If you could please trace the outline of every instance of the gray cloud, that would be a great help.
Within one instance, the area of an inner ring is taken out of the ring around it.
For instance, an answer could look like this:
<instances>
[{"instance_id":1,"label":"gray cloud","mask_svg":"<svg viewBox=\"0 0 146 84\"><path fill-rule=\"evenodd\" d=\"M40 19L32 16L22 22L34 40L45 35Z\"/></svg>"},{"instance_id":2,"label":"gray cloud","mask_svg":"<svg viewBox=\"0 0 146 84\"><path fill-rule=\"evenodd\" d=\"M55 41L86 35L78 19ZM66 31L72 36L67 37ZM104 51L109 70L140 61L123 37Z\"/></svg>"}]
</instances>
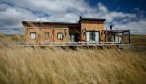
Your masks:
<instances>
[{"instance_id":1,"label":"gray cloud","mask_svg":"<svg viewBox=\"0 0 146 84\"><path fill-rule=\"evenodd\" d=\"M109 28L109 26L111 23L115 25L114 28L115 29L119 28L120 29L131 29L132 31L132 33L145 34L146 32L146 19L143 17L139 17L135 14L126 13L114 11L109 11L108 8L101 3L99 3L98 2L97 7L92 7L84 0L1 0L0 3L0 30L1 32L10 33L20 33L20 31L22 28L21 20L25 20L44 21L59 21L72 22L76 22L79 20L79 16L94 18L104 18L106 19L106 23L105 28Z\"/></svg>"}]
</instances>

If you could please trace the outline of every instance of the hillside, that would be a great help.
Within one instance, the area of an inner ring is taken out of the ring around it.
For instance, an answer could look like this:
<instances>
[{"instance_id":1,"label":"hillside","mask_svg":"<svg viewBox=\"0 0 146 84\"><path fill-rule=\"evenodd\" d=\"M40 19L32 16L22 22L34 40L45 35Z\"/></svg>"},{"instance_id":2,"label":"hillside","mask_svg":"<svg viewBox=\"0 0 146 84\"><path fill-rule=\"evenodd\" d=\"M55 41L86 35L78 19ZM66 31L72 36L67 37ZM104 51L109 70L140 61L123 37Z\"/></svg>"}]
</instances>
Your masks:
<instances>
[{"instance_id":1,"label":"hillside","mask_svg":"<svg viewBox=\"0 0 146 84\"><path fill-rule=\"evenodd\" d=\"M94 49L85 49L71 50L67 50L67 51L60 48L42 48L44 49L37 47L32 48L30 47L19 47L11 46L10 43L21 39L21 37L17 36L2 36L0 42L1 42L0 55L0 84L111 84L146 84L146 54L145 50L141 51L133 49L105 49L107 48L101 49L96 48Z\"/></svg>"}]
</instances>

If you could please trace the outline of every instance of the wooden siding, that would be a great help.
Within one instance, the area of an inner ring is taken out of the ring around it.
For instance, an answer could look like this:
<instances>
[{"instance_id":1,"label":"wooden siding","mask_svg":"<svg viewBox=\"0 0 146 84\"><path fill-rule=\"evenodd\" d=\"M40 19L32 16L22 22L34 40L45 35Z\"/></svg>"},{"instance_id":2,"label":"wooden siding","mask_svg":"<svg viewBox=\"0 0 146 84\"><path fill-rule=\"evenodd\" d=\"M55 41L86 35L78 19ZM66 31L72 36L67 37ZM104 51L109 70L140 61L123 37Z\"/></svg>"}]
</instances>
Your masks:
<instances>
[{"instance_id":1,"label":"wooden siding","mask_svg":"<svg viewBox=\"0 0 146 84\"><path fill-rule=\"evenodd\" d=\"M72 34L80 34L82 32L80 30L82 29L78 26L72 26L74 27L69 27L69 33Z\"/></svg>"},{"instance_id":2,"label":"wooden siding","mask_svg":"<svg viewBox=\"0 0 146 84\"><path fill-rule=\"evenodd\" d=\"M100 32L100 36L99 34L100 38L100 42L104 42L105 35L103 29L104 31L104 22L100 21L81 21L81 41L83 41L84 43L85 39L85 32L88 31L96 31Z\"/></svg>"},{"instance_id":3,"label":"wooden siding","mask_svg":"<svg viewBox=\"0 0 146 84\"><path fill-rule=\"evenodd\" d=\"M40 42L44 43L45 42L53 42L53 35L54 37L53 33L53 29L41 28L40 31ZM48 39L45 39L45 32L49 32L49 36Z\"/></svg>"},{"instance_id":4,"label":"wooden siding","mask_svg":"<svg viewBox=\"0 0 146 84\"><path fill-rule=\"evenodd\" d=\"M25 33L25 42L30 43L36 44L37 43L41 43L56 42L67 42L68 41L69 33L67 32L69 32L68 28L55 28L41 27L43 28L39 27L41 28L35 27L33 27L29 28L31 27L26 27L27 31ZM32 40L30 37L30 33L32 32L36 32L36 39ZM63 39L61 40L58 39L58 34L60 31L63 35ZM49 38L47 39L45 39L45 32L49 32Z\"/></svg>"},{"instance_id":5,"label":"wooden siding","mask_svg":"<svg viewBox=\"0 0 146 84\"><path fill-rule=\"evenodd\" d=\"M99 33L99 42L103 42L105 41L104 26L104 20L83 20L85 19L81 20L80 19L79 23L63 23L47 22L31 22L23 21L23 24L26 30L25 29L24 41L28 43L41 43L58 42L69 42L70 40L69 35L72 34L76 35L76 42L80 42L78 41L84 42L86 41L85 32L88 31L98 31ZM32 40L30 37L30 32L36 32L36 39ZM59 40L58 38L58 34L60 31L63 35L63 39ZM45 32L49 32L49 36L48 39L45 39Z\"/></svg>"},{"instance_id":6,"label":"wooden siding","mask_svg":"<svg viewBox=\"0 0 146 84\"><path fill-rule=\"evenodd\" d=\"M26 27L27 30L25 34L25 41L29 43L36 44L38 41L39 43L39 37L38 39L39 35L38 37L39 33L39 29L34 27L34 28L27 29ZM36 32L36 37L33 41L30 36L30 32Z\"/></svg>"}]
</instances>

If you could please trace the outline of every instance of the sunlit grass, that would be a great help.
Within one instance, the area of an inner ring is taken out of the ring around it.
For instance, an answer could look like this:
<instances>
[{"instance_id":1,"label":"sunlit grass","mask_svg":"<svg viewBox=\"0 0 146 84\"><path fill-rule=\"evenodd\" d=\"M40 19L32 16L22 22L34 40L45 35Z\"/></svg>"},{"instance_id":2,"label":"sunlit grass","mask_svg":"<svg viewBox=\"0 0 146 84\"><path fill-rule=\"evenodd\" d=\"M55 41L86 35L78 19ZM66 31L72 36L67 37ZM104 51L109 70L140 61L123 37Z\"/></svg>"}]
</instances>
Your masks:
<instances>
[{"instance_id":1,"label":"sunlit grass","mask_svg":"<svg viewBox=\"0 0 146 84\"><path fill-rule=\"evenodd\" d=\"M115 84L146 84L146 52L139 52L135 50L125 49L105 49L107 48L101 49L82 49L78 48L78 50L64 50L60 48L52 48L54 49L47 48L43 48L43 49L38 47L34 48L28 47L18 47L10 46L6 47L5 45L1 45L0 52L0 84L110 84L108 83ZM4 40L11 41L7 39L6 39Z\"/></svg>"}]
</instances>

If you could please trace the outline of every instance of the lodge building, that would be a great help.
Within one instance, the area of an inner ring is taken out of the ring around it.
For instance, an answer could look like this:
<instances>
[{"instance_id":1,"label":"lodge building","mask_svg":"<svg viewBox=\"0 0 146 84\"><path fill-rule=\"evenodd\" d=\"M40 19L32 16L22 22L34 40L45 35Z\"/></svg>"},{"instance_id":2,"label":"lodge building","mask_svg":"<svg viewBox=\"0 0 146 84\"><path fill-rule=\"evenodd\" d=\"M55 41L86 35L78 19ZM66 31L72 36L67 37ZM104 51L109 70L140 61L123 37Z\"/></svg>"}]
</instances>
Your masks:
<instances>
[{"instance_id":1,"label":"lodge building","mask_svg":"<svg viewBox=\"0 0 146 84\"><path fill-rule=\"evenodd\" d=\"M59 43L62 42L90 42L90 43L94 42L98 43L103 42L107 42L112 41L116 42L117 40L117 35L118 37L118 41L120 40L119 38L121 38L119 34L120 33L121 33L123 36L124 32L129 32L131 31L124 30L120 32L118 31L114 31L107 30L105 33L104 25L105 19L93 18L84 18L80 17L80 21L79 19L78 23L59 22L49 22L31 21L22 21L22 23L25 29L24 36L24 42L34 44L45 44L51 42ZM111 40L108 40L109 37L113 37L115 39Z\"/></svg>"}]
</instances>

